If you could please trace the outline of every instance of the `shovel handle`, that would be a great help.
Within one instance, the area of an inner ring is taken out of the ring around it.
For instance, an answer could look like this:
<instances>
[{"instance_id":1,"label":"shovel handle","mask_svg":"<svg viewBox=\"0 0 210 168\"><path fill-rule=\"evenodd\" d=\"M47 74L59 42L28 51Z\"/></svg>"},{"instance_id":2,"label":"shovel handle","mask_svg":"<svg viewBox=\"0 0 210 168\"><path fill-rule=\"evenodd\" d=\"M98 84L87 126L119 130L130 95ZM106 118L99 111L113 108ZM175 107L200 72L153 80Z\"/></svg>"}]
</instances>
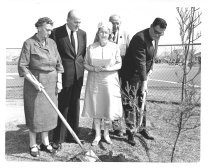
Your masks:
<instances>
[{"instance_id":1,"label":"shovel handle","mask_svg":"<svg viewBox=\"0 0 210 168\"><path fill-rule=\"evenodd\" d=\"M140 119L139 128L142 124L143 120L143 116L145 104L146 98L146 92L144 92L143 95L142 100L142 104L140 110L140 114L141 112L140 117Z\"/></svg>"},{"instance_id":2,"label":"shovel handle","mask_svg":"<svg viewBox=\"0 0 210 168\"><path fill-rule=\"evenodd\" d=\"M84 149L82 144L81 143L81 142L76 134L70 126L66 120L58 109L57 107L48 95L46 91L45 91L43 87L41 90L44 94L50 103L53 107L60 118L71 134L80 146L83 150ZM30 74L35 81L39 82L31 72L29 71Z\"/></svg>"},{"instance_id":3,"label":"shovel handle","mask_svg":"<svg viewBox=\"0 0 210 168\"><path fill-rule=\"evenodd\" d=\"M47 98L48 100L51 104L62 121L69 131L80 146L83 150L83 147L78 137L71 127L70 126L66 120L58 109L57 107L48 95L44 89L42 89L42 91Z\"/></svg>"}]
</instances>

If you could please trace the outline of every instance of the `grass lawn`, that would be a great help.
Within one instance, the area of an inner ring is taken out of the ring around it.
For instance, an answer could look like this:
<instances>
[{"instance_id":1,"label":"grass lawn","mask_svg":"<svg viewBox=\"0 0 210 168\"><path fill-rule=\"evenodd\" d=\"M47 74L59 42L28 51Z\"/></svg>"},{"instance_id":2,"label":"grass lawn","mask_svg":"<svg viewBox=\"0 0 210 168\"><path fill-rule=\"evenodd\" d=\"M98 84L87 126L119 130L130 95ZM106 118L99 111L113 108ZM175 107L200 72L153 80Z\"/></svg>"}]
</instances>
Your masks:
<instances>
[{"instance_id":1,"label":"grass lawn","mask_svg":"<svg viewBox=\"0 0 210 168\"><path fill-rule=\"evenodd\" d=\"M135 139L137 143L135 146L132 146L127 143L127 137L120 138L112 134L110 136L114 144L109 145L102 140L98 146L94 147L91 146L91 143L94 137L87 135L92 125L92 119L84 118L80 118L80 131L79 138L84 139L85 141L84 148L93 150L96 155L104 162L118 162L170 162L171 151L175 136L175 129L164 121L164 118L168 116L174 109L177 105L164 104L160 103L153 103L149 102L147 108L148 114L147 118L148 124L147 130L148 129L150 134L155 137L154 141L145 140L140 134L136 135ZM78 144L72 143L63 143L63 149L57 153L53 154L42 152L40 157L36 158L30 156L28 146L29 142L28 135L28 130L25 125L24 118L23 116L20 117L14 117L9 121L7 121L5 126L6 130L5 135L5 157L7 161L45 161L54 162L52 161L69 162L74 161L72 158L77 155L82 151ZM183 132L178 143L178 146L175 153L175 162L198 162L200 159L200 129L198 128L189 131ZM38 137L38 141L41 139Z\"/></svg>"}]
</instances>

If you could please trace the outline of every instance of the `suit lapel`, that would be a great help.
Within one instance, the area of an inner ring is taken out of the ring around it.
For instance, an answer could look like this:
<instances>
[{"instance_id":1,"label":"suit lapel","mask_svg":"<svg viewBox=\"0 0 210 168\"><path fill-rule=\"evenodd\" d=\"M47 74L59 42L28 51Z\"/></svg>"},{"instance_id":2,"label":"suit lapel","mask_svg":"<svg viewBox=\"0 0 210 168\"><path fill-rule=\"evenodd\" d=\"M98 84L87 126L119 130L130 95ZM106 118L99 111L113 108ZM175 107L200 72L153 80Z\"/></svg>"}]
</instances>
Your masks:
<instances>
[{"instance_id":1,"label":"suit lapel","mask_svg":"<svg viewBox=\"0 0 210 168\"><path fill-rule=\"evenodd\" d=\"M66 28L65 24L64 26L63 29L64 27L63 33L64 31L65 35L63 39L70 49L73 54L74 52L74 55L76 55L75 52L74 48L73 47L70 42L70 41ZM73 59L75 57L73 56L72 56ZM70 54L70 56L71 56L71 55Z\"/></svg>"},{"instance_id":2,"label":"suit lapel","mask_svg":"<svg viewBox=\"0 0 210 168\"><path fill-rule=\"evenodd\" d=\"M82 44L81 46L82 38L80 31L79 29L77 32L78 45L77 54L78 56L80 51L81 51L81 48Z\"/></svg>"},{"instance_id":3,"label":"suit lapel","mask_svg":"<svg viewBox=\"0 0 210 168\"><path fill-rule=\"evenodd\" d=\"M122 41L124 41L124 33L123 35L121 30L119 30L118 37L118 44L122 44Z\"/></svg>"}]
</instances>

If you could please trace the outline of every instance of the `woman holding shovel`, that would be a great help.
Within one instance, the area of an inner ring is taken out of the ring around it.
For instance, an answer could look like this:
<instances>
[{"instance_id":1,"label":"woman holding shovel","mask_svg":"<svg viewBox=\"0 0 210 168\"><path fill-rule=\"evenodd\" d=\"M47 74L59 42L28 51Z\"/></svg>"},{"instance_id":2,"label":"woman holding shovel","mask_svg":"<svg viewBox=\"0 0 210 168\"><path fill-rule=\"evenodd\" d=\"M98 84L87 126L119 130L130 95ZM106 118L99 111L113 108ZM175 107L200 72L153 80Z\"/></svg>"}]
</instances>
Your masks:
<instances>
[{"instance_id":1,"label":"woman holding shovel","mask_svg":"<svg viewBox=\"0 0 210 168\"><path fill-rule=\"evenodd\" d=\"M35 25L38 32L24 42L21 53L18 63L18 68L19 76L24 78L24 109L25 113L26 125L29 129L29 137L30 145L29 143L30 154L35 157L39 156L39 150L45 151L49 153L53 153L53 148L49 143L48 132L53 129L57 126L57 114L42 92L40 92L43 88L47 91L54 103L57 105L57 93L61 92L62 86L62 79L61 74L64 71L61 62L60 56L57 49L56 43L51 39L49 37L53 28L53 23L51 19L46 17L43 17L38 20ZM36 142L36 137L37 133L41 133L42 144L39 147Z\"/></svg>"}]
</instances>

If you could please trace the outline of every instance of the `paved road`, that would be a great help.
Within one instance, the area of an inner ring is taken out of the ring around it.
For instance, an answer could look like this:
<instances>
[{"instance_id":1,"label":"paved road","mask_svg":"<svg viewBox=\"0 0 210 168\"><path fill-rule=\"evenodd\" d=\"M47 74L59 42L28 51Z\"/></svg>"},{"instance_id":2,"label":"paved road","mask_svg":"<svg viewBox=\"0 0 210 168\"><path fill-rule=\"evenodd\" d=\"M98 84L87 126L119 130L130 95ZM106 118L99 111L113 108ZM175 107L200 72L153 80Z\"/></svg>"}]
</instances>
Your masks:
<instances>
[{"instance_id":1,"label":"paved road","mask_svg":"<svg viewBox=\"0 0 210 168\"><path fill-rule=\"evenodd\" d=\"M155 64L154 68L154 72L152 74L150 78L150 85L154 86L159 84L163 85L167 87L178 86L180 87L180 83L181 83L183 74L182 71L181 67L177 65L173 66L175 65L159 64ZM192 79L193 76L199 71L199 67L193 67L188 76L188 79ZM202 74L200 74L194 79L194 83L196 86L200 86L200 75ZM178 83L179 85L177 85Z\"/></svg>"}]
</instances>

